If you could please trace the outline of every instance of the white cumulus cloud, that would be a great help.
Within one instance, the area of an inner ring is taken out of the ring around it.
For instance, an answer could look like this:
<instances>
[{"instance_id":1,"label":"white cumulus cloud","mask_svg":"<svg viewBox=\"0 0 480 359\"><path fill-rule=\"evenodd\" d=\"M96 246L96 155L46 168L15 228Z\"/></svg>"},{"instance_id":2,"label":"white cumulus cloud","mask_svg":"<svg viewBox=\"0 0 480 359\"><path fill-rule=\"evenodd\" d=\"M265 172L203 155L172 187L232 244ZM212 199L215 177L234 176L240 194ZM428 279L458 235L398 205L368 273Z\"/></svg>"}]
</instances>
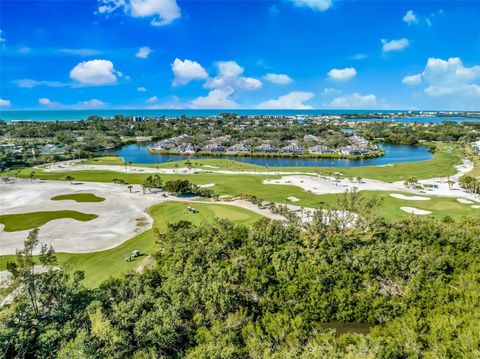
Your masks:
<instances>
[{"instance_id":1,"label":"white cumulus cloud","mask_svg":"<svg viewBox=\"0 0 480 359\"><path fill-rule=\"evenodd\" d=\"M0 97L0 107L9 107L11 106L11 102L10 100L2 99Z\"/></svg>"},{"instance_id":2,"label":"white cumulus cloud","mask_svg":"<svg viewBox=\"0 0 480 359\"><path fill-rule=\"evenodd\" d=\"M199 97L195 99L190 102L190 107L195 108L218 109L233 109L238 107L238 104L229 97L234 93L234 90L230 88L226 88L224 89L214 89L209 91L208 95L203 97Z\"/></svg>"},{"instance_id":3,"label":"white cumulus cloud","mask_svg":"<svg viewBox=\"0 0 480 359\"><path fill-rule=\"evenodd\" d=\"M144 59L148 58L149 54L153 51L148 47L146 46L139 48L139 49L135 55L135 57Z\"/></svg>"},{"instance_id":4,"label":"white cumulus cloud","mask_svg":"<svg viewBox=\"0 0 480 359\"><path fill-rule=\"evenodd\" d=\"M330 0L291 0L296 6L303 7L307 7L313 9L311 10L319 11L323 11L327 10L332 7L334 1Z\"/></svg>"},{"instance_id":5,"label":"white cumulus cloud","mask_svg":"<svg viewBox=\"0 0 480 359\"><path fill-rule=\"evenodd\" d=\"M177 4L176 0L99 0L100 5L97 10L99 14L108 14L119 10L130 16L140 18L150 18L152 26L162 26L167 25L180 18L181 16L181 11Z\"/></svg>"},{"instance_id":6,"label":"white cumulus cloud","mask_svg":"<svg viewBox=\"0 0 480 359\"><path fill-rule=\"evenodd\" d=\"M137 91L141 92L145 92L148 90L144 87L137 87Z\"/></svg>"},{"instance_id":7,"label":"white cumulus cloud","mask_svg":"<svg viewBox=\"0 0 480 359\"><path fill-rule=\"evenodd\" d=\"M207 79L208 75L206 71L198 62L186 59L182 60L176 58L172 64L171 67L175 77L172 85L183 85L193 80Z\"/></svg>"},{"instance_id":8,"label":"white cumulus cloud","mask_svg":"<svg viewBox=\"0 0 480 359\"><path fill-rule=\"evenodd\" d=\"M61 106L61 103L52 101L48 98L42 97L43 98L39 98L38 103L43 106L52 107L57 107Z\"/></svg>"},{"instance_id":9,"label":"white cumulus cloud","mask_svg":"<svg viewBox=\"0 0 480 359\"><path fill-rule=\"evenodd\" d=\"M70 78L76 81L81 84L86 85L107 85L116 83L117 79L117 73L112 62L108 60L103 60L99 59L97 60L93 60L82 62L75 66L70 72Z\"/></svg>"},{"instance_id":10,"label":"white cumulus cloud","mask_svg":"<svg viewBox=\"0 0 480 359\"><path fill-rule=\"evenodd\" d=\"M447 95L453 95L457 98L461 98L468 99L469 103L476 101L477 105L476 107L480 107L480 65L476 65L471 67L465 67L459 57L453 57L446 60L435 58L429 58L422 74L422 79L429 85L424 90L427 95L433 97L439 97Z\"/></svg>"},{"instance_id":11,"label":"white cumulus cloud","mask_svg":"<svg viewBox=\"0 0 480 359\"><path fill-rule=\"evenodd\" d=\"M312 106L304 104L315 96L313 92L294 91L279 97L275 99L268 100L257 105L256 107L260 109L312 109Z\"/></svg>"},{"instance_id":12,"label":"white cumulus cloud","mask_svg":"<svg viewBox=\"0 0 480 359\"><path fill-rule=\"evenodd\" d=\"M230 88L234 90L240 89L249 90L255 90L260 89L262 85L261 81L255 78L241 76L244 72L244 68L234 61L221 61L216 63L217 69L217 75L213 78L209 78L203 87L216 89L219 88Z\"/></svg>"},{"instance_id":13,"label":"white cumulus cloud","mask_svg":"<svg viewBox=\"0 0 480 359\"><path fill-rule=\"evenodd\" d=\"M332 69L328 72L328 76L330 80L343 82L348 81L355 77L357 73L356 69L352 67L347 67L349 68L339 69Z\"/></svg>"},{"instance_id":14,"label":"white cumulus cloud","mask_svg":"<svg viewBox=\"0 0 480 359\"><path fill-rule=\"evenodd\" d=\"M414 75L408 75L404 77L403 76L402 82L403 84L412 85L416 85L421 83L422 81L422 74L416 74Z\"/></svg>"},{"instance_id":15,"label":"white cumulus cloud","mask_svg":"<svg viewBox=\"0 0 480 359\"><path fill-rule=\"evenodd\" d=\"M6 38L4 36L5 31L4 33L4 31L0 29L0 43L2 43L6 42Z\"/></svg>"},{"instance_id":16,"label":"white cumulus cloud","mask_svg":"<svg viewBox=\"0 0 480 359\"><path fill-rule=\"evenodd\" d=\"M416 14L412 11L414 10L408 10L404 16L403 16L402 20L408 24L409 25L416 23L418 23L418 20Z\"/></svg>"},{"instance_id":17,"label":"white cumulus cloud","mask_svg":"<svg viewBox=\"0 0 480 359\"><path fill-rule=\"evenodd\" d=\"M403 38L394 40L381 39L383 53L384 52L399 51L403 50L409 46L410 44L409 40L406 38Z\"/></svg>"},{"instance_id":18,"label":"white cumulus cloud","mask_svg":"<svg viewBox=\"0 0 480 359\"><path fill-rule=\"evenodd\" d=\"M287 75L285 74L267 73L263 78L272 83L284 85L289 84L293 82L293 79Z\"/></svg>"},{"instance_id":19,"label":"white cumulus cloud","mask_svg":"<svg viewBox=\"0 0 480 359\"><path fill-rule=\"evenodd\" d=\"M376 96L372 94L362 95L358 93L351 94L335 98L328 104L328 107L336 109L370 109L377 104Z\"/></svg>"},{"instance_id":20,"label":"white cumulus cloud","mask_svg":"<svg viewBox=\"0 0 480 359\"><path fill-rule=\"evenodd\" d=\"M149 98L146 101L146 103L154 103L158 101L158 97L157 96L153 96Z\"/></svg>"}]
</instances>

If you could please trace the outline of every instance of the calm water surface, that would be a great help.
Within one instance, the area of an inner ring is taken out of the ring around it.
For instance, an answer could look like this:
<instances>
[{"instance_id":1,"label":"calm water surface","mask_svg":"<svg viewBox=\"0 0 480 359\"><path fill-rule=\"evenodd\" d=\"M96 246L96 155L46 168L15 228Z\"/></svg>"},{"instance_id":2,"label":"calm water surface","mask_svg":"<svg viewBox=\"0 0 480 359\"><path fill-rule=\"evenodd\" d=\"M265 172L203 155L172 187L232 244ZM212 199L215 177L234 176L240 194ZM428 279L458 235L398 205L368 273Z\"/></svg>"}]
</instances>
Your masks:
<instances>
[{"instance_id":1,"label":"calm water surface","mask_svg":"<svg viewBox=\"0 0 480 359\"><path fill-rule=\"evenodd\" d=\"M405 162L423 161L431 159L433 155L429 152L427 147L421 146L397 145L392 145L384 144L380 146L386 153L386 155L378 158L361 160L335 159L307 158L273 158L251 157L219 156L215 157L209 156L193 156L154 154L147 151L150 143L130 144L116 150L106 151L101 154L114 154L120 156L127 162L146 164L152 164L196 158L220 158L233 160L262 166L279 167L311 166L328 167L346 167L367 166L384 165Z\"/></svg>"}]
</instances>

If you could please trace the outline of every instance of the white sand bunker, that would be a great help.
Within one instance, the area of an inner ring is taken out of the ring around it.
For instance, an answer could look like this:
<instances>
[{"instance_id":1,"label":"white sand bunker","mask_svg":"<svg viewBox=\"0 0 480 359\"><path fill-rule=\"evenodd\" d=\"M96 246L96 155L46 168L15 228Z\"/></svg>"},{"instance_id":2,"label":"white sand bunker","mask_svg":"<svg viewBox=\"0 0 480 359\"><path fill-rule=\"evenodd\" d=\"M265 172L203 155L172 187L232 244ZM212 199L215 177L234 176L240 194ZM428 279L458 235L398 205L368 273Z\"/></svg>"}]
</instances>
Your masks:
<instances>
[{"instance_id":1,"label":"white sand bunker","mask_svg":"<svg viewBox=\"0 0 480 359\"><path fill-rule=\"evenodd\" d=\"M400 207L401 210L408 213L418 215L427 215L432 213L432 212L416 208L412 207Z\"/></svg>"},{"instance_id":2,"label":"white sand bunker","mask_svg":"<svg viewBox=\"0 0 480 359\"><path fill-rule=\"evenodd\" d=\"M207 165L203 165L203 167L208 168L220 168L217 166Z\"/></svg>"},{"instance_id":3,"label":"white sand bunker","mask_svg":"<svg viewBox=\"0 0 480 359\"><path fill-rule=\"evenodd\" d=\"M392 193L391 192L390 196L395 198L404 200L421 201L426 201L431 199L429 197L415 196L407 196L402 194Z\"/></svg>"},{"instance_id":4,"label":"white sand bunker","mask_svg":"<svg viewBox=\"0 0 480 359\"><path fill-rule=\"evenodd\" d=\"M205 188L207 188L215 186L215 183L210 183L206 184L198 185L198 187Z\"/></svg>"},{"instance_id":5,"label":"white sand bunker","mask_svg":"<svg viewBox=\"0 0 480 359\"><path fill-rule=\"evenodd\" d=\"M480 205L472 205L471 208L478 209L480 209Z\"/></svg>"},{"instance_id":6,"label":"white sand bunker","mask_svg":"<svg viewBox=\"0 0 480 359\"><path fill-rule=\"evenodd\" d=\"M298 202L299 200L298 198L293 196L289 196L288 198L287 196L287 200L291 201L292 202Z\"/></svg>"},{"instance_id":7,"label":"white sand bunker","mask_svg":"<svg viewBox=\"0 0 480 359\"><path fill-rule=\"evenodd\" d=\"M475 202L466 199L460 198L458 199L457 200L457 201L463 204L472 204Z\"/></svg>"}]
</instances>

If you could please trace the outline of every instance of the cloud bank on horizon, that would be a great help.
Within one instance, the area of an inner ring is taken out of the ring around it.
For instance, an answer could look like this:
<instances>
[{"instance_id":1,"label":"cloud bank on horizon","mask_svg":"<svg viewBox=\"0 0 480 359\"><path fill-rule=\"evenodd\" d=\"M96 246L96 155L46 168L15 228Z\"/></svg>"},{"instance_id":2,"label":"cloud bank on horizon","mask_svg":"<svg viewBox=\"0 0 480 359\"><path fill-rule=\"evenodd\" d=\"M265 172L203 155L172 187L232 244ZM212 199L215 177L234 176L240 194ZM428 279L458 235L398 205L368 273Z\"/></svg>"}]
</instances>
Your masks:
<instances>
[{"instance_id":1,"label":"cloud bank on horizon","mask_svg":"<svg viewBox=\"0 0 480 359\"><path fill-rule=\"evenodd\" d=\"M332 0L306 0L235 2L188 2L173 0L99 0L95 2L52 3L40 0L26 5L16 2L1 2L0 9L4 15L0 24L0 109L186 108L197 109L232 109L247 108L270 109L409 109L480 110L480 42L478 38L479 9L474 2L423 1L415 2L339 2Z\"/></svg>"}]
</instances>

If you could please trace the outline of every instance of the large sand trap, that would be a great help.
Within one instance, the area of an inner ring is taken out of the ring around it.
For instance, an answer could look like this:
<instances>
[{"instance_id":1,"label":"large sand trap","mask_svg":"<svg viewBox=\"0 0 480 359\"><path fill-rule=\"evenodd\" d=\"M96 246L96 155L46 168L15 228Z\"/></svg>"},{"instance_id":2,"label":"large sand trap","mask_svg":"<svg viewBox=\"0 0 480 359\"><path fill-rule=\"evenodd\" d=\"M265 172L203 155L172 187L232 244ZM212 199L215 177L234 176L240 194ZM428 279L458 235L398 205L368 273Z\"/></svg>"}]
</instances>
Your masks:
<instances>
[{"instance_id":1,"label":"large sand trap","mask_svg":"<svg viewBox=\"0 0 480 359\"><path fill-rule=\"evenodd\" d=\"M415 196L408 196L401 194L395 193L391 193L390 196L398 199L416 201L427 201L431 199L429 197Z\"/></svg>"},{"instance_id":2,"label":"large sand trap","mask_svg":"<svg viewBox=\"0 0 480 359\"><path fill-rule=\"evenodd\" d=\"M293 196L289 196L288 198L287 196L287 200L291 201L292 202L298 202L299 200L298 198Z\"/></svg>"},{"instance_id":3,"label":"large sand trap","mask_svg":"<svg viewBox=\"0 0 480 359\"><path fill-rule=\"evenodd\" d=\"M472 204L475 202L466 199L460 198L458 198L457 201L463 204Z\"/></svg>"},{"instance_id":4,"label":"large sand trap","mask_svg":"<svg viewBox=\"0 0 480 359\"><path fill-rule=\"evenodd\" d=\"M143 194L140 186L135 184L131 194L126 186L107 183L88 182L71 184L66 182L54 181L44 181L16 180L9 184L0 183L0 208L2 214L12 214L42 211L71 210L98 215L96 219L86 222L77 221L72 219L59 219L53 220L40 227L39 238L40 242L50 245L58 252L81 253L99 251L115 247L138 234L150 228L152 224L152 220L147 213L147 209L153 205L168 201L190 202L189 200L168 195L161 191ZM0 255L15 254L16 249L22 248L29 231L4 232L4 226L0 224ZM52 201L51 197L72 193L91 193L104 198L104 202ZM231 205L247 209L275 220L284 220L283 216L271 213L268 209L261 209L247 201L236 200L228 203L217 203L221 205Z\"/></svg>"},{"instance_id":5,"label":"large sand trap","mask_svg":"<svg viewBox=\"0 0 480 359\"><path fill-rule=\"evenodd\" d=\"M71 183L56 181L40 181L18 180L13 183L0 185L0 206L2 214L15 214L42 211L71 210L98 215L96 219L85 222L65 218L53 220L40 227L39 241L53 246L56 251L71 252L89 252L102 250L114 247L151 227L152 219L146 214L146 209L156 203L166 200L158 194L149 194L143 195L140 187L135 185L131 194L126 186L103 183ZM28 234L29 230L10 232L5 232L2 225L0 229L0 255L15 253L15 249L22 247L24 241ZM72 193L90 193L105 198L104 202L51 201L52 197Z\"/></svg>"},{"instance_id":6,"label":"large sand trap","mask_svg":"<svg viewBox=\"0 0 480 359\"><path fill-rule=\"evenodd\" d=\"M376 180L364 179L363 178L362 183L352 183L347 179L342 179L337 182L334 178L324 176L298 175L292 175L288 176L284 176L279 179L268 179L263 181L264 184L281 185L291 185L299 187L306 191L316 194L342 193L346 190L356 188L359 190L382 191L404 191L403 184L388 183Z\"/></svg>"},{"instance_id":7,"label":"large sand trap","mask_svg":"<svg viewBox=\"0 0 480 359\"><path fill-rule=\"evenodd\" d=\"M198 185L198 187L205 188L207 188L215 186L215 183L207 183L209 184L204 184Z\"/></svg>"},{"instance_id":8,"label":"large sand trap","mask_svg":"<svg viewBox=\"0 0 480 359\"><path fill-rule=\"evenodd\" d=\"M420 215L427 215L432 213L432 212L416 208L412 207L400 207L401 210L411 214Z\"/></svg>"},{"instance_id":9,"label":"large sand trap","mask_svg":"<svg viewBox=\"0 0 480 359\"><path fill-rule=\"evenodd\" d=\"M471 208L478 209L480 209L480 205L472 205Z\"/></svg>"}]
</instances>

